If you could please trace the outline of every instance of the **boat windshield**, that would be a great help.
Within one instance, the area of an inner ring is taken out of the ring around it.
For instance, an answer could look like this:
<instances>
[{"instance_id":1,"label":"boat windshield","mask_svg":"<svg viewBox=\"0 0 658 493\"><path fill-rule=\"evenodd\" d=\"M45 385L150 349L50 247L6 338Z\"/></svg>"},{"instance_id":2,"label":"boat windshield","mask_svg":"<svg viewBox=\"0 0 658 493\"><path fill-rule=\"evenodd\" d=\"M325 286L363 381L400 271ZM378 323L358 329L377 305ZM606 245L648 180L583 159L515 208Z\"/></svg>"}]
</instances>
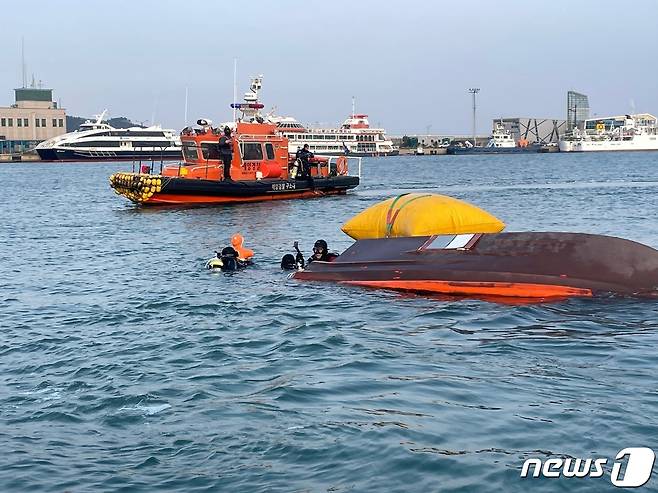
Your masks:
<instances>
[{"instance_id":1,"label":"boat windshield","mask_svg":"<svg viewBox=\"0 0 658 493\"><path fill-rule=\"evenodd\" d=\"M198 152L197 147L195 142L185 142L182 147L184 158L187 160L198 160Z\"/></svg>"},{"instance_id":2,"label":"boat windshield","mask_svg":"<svg viewBox=\"0 0 658 493\"><path fill-rule=\"evenodd\" d=\"M465 249L467 246L476 235L474 234L460 234L458 235L441 235L437 236L428 244L424 248L424 250L451 249Z\"/></svg>"}]
</instances>

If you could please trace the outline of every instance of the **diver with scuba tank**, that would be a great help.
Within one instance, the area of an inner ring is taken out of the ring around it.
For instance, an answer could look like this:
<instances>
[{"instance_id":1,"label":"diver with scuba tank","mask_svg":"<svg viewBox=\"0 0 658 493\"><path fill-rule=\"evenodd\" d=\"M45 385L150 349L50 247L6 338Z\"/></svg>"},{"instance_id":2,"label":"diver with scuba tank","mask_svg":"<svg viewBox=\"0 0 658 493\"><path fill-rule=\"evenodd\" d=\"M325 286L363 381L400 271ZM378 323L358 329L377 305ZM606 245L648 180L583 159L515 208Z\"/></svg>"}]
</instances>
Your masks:
<instances>
[{"instance_id":1,"label":"diver with scuba tank","mask_svg":"<svg viewBox=\"0 0 658 493\"><path fill-rule=\"evenodd\" d=\"M243 246L244 239L241 234L237 233L231 237L231 245L222 249L221 252L216 251L216 257L207 261L206 266L207 270L220 270L223 272L229 272L241 269L253 264L251 259L254 255L254 251Z\"/></svg>"},{"instance_id":2,"label":"diver with scuba tank","mask_svg":"<svg viewBox=\"0 0 658 493\"><path fill-rule=\"evenodd\" d=\"M303 148L298 149L295 156L296 162L295 164L300 167L294 166L291 174L291 178L295 179L299 178L304 179L311 179L310 166L310 160L314 158L314 154L309 150L309 144L304 144Z\"/></svg>"}]
</instances>

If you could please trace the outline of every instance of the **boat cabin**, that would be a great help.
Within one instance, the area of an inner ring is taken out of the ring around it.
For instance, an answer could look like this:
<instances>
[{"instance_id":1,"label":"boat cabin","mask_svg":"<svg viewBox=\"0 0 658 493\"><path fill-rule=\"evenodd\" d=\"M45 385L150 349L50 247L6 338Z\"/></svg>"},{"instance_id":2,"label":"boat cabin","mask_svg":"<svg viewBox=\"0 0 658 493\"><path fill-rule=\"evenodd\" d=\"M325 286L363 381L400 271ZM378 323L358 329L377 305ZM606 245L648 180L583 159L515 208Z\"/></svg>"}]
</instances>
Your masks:
<instances>
[{"instance_id":1,"label":"boat cabin","mask_svg":"<svg viewBox=\"0 0 658 493\"><path fill-rule=\"evenodd\" d=\"M265 179L284 180L293 179L291 172L295 159L289 155L288 138L279 133L276 125L268 123L252 123L238 122L232 134L233 148L230 176L233 181L252 181ZM163 176L175 176L183 178L221 180L224 176L223 165L219 150L219 140L223 133L221 129L206 124L198 128L186 128L181 133L182 150L184 162L178 165L164 167ZM328 159L316 158L311 160L311 176L326 177L330 174Z\"/></svg>"}]
</instances>

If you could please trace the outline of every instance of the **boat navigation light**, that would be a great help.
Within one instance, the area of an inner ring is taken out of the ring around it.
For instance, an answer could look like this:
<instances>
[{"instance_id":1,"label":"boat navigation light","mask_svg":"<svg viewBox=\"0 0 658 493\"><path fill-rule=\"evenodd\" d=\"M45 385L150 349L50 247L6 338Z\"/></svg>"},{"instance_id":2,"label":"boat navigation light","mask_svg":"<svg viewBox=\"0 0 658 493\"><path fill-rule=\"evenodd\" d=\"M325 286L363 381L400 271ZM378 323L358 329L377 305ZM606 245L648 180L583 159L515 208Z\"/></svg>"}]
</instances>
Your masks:
<instances>
[{"instance_id":1,"label":"boat navigation light","mask_svg":"<svg viewBox=\"0 0 658 493\"><path fill-rule=\"evenodd\" d=\"M258 103L231 103L231 108L238 109L245 108L256 109L260 109L264 108L264 104Z\"/></svg>"}]
</instances>

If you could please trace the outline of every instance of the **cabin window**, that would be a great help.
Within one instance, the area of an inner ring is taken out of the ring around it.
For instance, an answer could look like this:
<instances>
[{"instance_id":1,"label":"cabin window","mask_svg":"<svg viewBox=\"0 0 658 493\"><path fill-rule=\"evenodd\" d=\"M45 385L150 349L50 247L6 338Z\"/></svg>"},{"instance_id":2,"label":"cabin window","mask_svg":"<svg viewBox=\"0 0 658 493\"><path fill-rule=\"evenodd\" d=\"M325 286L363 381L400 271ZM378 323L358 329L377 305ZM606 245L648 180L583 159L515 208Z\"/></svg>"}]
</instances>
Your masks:
<instances>
[{"instance_id":1,"label":"cabin window","mask_svg":"<svg viewBox=\"0 0 658 493\"><path fill-rule=\"evenodd\" d=\"M154 148L158 149L165 148L170 146L170 141L133 141L133 147L146 148Z\"/></svg>"},{"instance_id":2,"label":"cabin window","mask_svg":"<svg viewBox=\"0 0 658 493\"><path fill-rule=\"evenodd\" d=\"M266 146L265 144L267 159L269 160L273 160L275 159L275 155L273 145L270 143L266 143Z\"/></svg>"},{"instance_id":3,"label":"cabin window","mask_svg":"<svg viewBox=\"0 0 658 493\"><path fill-rule=\"evenodd\" d=\"M474 234L460 234L458 235L440 235L433 239L424 249L442 249L446 250L453 249L465 249L472 241L476 235Z\"/></svg>"},{"instance_id":4,"label":"cabin window","mask_svg":"<svg viewBox=\"0 0 658 493\"><path fill-rule=\"evenodd\" d=\"M245 161L256 160L262 160L263 156L262 147L260 143L243 143L243 158Z\"/></svg>"},{"instance_id":5,"label":"cabin window","mask_svg":"<svg viewBox=\"0 0 658 493\"><path fill-rule=\"evenodd\" d=\"M183 143L182 149L183 149L184 158L187 160L197 160L198 158L198 153L197 148L195 143Z\"/></svg>"},{"instance_id":6,"label":"cabin window","mask_svg":"<svg viewBox=\"0 0 658 493\"><path fill-rule=\"evenodd\" d=\"M101 140L81 140L83 141L71 143L70 146L75 147L119 147L121 143L117 141Z\"/></svg>"},{"instance_id":7,"label":"cabin window","mask_svg":"<svg viewBox=\"0 0 658 493\"><path fill-rule=\"evenodd\" d=\"M205 160L219 160L220 158L219 148L219 144L215 143L202 143L201 146L203 158Z\"/></svg>"}]
</instances>

